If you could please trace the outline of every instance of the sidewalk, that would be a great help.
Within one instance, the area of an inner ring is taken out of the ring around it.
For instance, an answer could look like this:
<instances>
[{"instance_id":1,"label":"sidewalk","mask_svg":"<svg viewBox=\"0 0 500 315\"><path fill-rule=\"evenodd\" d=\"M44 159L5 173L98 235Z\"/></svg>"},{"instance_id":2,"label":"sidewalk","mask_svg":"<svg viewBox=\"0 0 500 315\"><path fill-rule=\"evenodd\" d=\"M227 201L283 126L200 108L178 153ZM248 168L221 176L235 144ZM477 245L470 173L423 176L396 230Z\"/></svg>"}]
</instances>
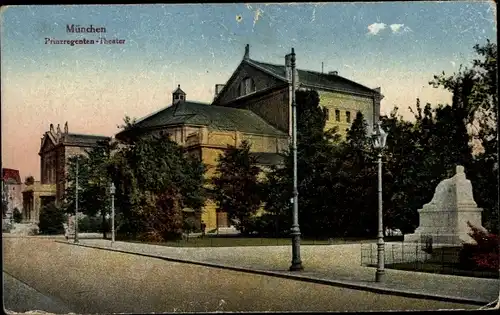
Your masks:
<instances>
[{"instance_id":1,"label":"sidewalk","mask_svg":"<svg viewBox=\"0 0 500 315\"><path fill-rule=\"evenodd\" d=\"M375 268L361 266L360 257L360 244L332 245L301 245L301 257L305 271L297 272L288 271L291 258L291 246L259 246L225 247L184 248L123 242L115 242L112 246L110 240L94 239L82 239L78 245L83 246L136 254L214 267L281 277L305 281L382 293L452 302L468 303L483 306L495 300L499 297L500 280L455 276L386 269L386 278L384 283L375 283Z\"/></svg>"}]
</instances>

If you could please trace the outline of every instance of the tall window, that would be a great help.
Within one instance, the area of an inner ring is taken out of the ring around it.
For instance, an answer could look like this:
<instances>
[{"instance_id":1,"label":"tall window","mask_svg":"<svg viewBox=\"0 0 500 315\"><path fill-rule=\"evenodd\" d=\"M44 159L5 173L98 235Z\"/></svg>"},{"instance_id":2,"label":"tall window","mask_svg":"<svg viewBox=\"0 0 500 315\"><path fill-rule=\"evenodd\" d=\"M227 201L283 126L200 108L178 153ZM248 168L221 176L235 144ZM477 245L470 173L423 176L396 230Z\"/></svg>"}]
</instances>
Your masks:
<instances>
[{"instance_id":1,"label":"tall window","mask_svg":"<svg viewBox=\"0 0 500 315\"><path fill-rule=\"evenodd\" d=\"M346 121L347 123L351 123L351 115L350 111L346 111Z\"/></svg>"},{"instance_id":2,"label":"tall window","mask_svg":"<svg viewBox=\"0 0 500 315\"><path fill-rule=\"evenodd\" d=\"M243 96L249 94L253 92L255 92L256 89L255 84L252 78L248 78L247 76L240 84L239 91L239 96Z\"/></svg>"},{"instance_id":3,"label":"tall window","mask_svg":"<svg viewBox=\"0 0 500 315\"><path fill-rule=\"evenodd\" d=\"M340 122L340 110L335 110L335 120L338 122Z\"/></svg>"},{"instance_id":4,"label":"tall window","mask_svg":"<svg viewBox=\"0 0 500 315\"><path fill-rule=\"evenodd\" d=\"M329 110L328 108L324 108L325 116L326 114L326 119L329 120L330 119Z\"/></svg>"}]
</instances>

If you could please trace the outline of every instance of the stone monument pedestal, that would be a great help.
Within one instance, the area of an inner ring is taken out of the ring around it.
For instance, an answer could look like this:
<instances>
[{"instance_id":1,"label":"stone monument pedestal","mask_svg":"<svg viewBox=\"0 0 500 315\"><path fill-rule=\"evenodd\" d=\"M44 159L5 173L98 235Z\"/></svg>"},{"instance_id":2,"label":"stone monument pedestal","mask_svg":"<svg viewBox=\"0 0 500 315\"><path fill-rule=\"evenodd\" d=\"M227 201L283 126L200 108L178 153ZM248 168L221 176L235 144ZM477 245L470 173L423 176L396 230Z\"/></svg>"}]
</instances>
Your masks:
<instances>
[{"instance_id":1,"label":"stone monument pedestal","mask_svg":"<svg viewBox=\"0 0 500 315\"><path fill-rule=\"evenodd\" d=\"M451 178L441 181L436 188L434 195L430 203L424 205L423 208L418 210L419 214L419 227L415 230L414 234L404 235L404 242L426 242L430 237L434 245L459 246L465 243L474 243L474 240L468 235L471 231L467 223L468 222L478 228L483 229L481 222L481 215L482 209L477 207L477 205L473 198L472 186L470 180L466 179L463 166L457 166L455 175Z\"/></svg>"}]
</instances>

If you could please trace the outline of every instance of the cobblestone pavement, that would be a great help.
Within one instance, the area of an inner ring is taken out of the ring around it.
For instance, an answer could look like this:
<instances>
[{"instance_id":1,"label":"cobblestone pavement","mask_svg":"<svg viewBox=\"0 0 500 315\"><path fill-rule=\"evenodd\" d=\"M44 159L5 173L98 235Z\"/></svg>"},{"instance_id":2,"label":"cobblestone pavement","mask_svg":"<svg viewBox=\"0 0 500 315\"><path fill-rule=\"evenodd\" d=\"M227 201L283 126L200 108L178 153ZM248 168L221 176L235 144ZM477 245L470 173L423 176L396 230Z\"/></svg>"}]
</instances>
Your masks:
<instances>
[{"instance_id":1,"label":"cobblestone pavement","mask_svg":"<svg viewBox=\"0 0 500 315\"><path fill-rule=\"evenodd\" d=\"M136 313L187 311L295 311L348 311L389 310L472 309L478 306L395 296L273 277L167 261L160 259L64 244L45 238L3 238L4 258L3 270L45 295L59 300L77 313L96 313L113 312Z\"/></svg>"},{"instance_id":2,"label":"cobblestone pavement","mask_svg":"<svg viewBox=\"0 0 500 315\"><path fill-rule=\"evenodd\" d=\"M500 281L496 279L477 278L386 269L386 279L384 283L378 283L374 282L375 268L361 266L361 244L301 246L301 256L305 270L299 273L288 271L291 257L291 246L263 246L184 248L123 242L115 242L112 247L119 250L160 256L175 259L209 263L235 267L241 267L255 270L270 271L341 282L347 285L352 285L374 289L384 289L438 297L462 299L486 304L498 298L499 294ZM111 248L111 241L97 240L84 240L81 244L97 246L104 248Z\"/></svg>"}]
</instances>

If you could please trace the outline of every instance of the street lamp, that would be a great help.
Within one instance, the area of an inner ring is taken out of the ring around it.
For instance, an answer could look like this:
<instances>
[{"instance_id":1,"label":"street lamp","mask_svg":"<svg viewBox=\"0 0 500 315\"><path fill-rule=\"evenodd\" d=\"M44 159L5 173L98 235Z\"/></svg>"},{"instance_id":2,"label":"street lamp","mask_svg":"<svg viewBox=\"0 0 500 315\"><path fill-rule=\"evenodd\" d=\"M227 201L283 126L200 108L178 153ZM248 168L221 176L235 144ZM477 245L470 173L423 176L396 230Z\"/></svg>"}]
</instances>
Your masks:
<instances>
[{"instance_id":1,"label":"street lamp","mask_svg":"<svg viewBox=\"0 0 500 315\"><path fill-rule=\"evenodd\" d=\"M114 197L116 190L115 186L113 182L111 182L110 186L111 204L111 212L112 230L112 238L111 243L113 244L115 241L115 212L114 201Z\"/></svg>"},{"instance_id":2,"label":"street lamp","mask_svg":"<svg viewBox=\"0 0 500 315\"><path fill-rule=\"evenodd\" d=\"M289 270L292 271L298 271L303 270L303 268L300 256L300 237L301 235L299 226L298 211L298 199L297 176L297 123L296 94L295 96L296 89L295 60L296 62L294 48L291 49L291 62L292 106L292 140L293 162L293 196L292 200L293 212L293 222L291 230L292 242L292 261Z\"/></svg>"},{"instance_id":3,"label":"street lamp","mask_svg":"<svg viewBox=\"0 0 500 315\"><path fill-rule=\"evenodd\" d=\"M79 186L78 182L79 162L78 164L79 160L77 156L76 161L76 168L75 187L75 217L74 224L75 232L74 239L74 243L78 243L79 242L78 237L78 195Z\"/></svg>"},{"instance_id":4,"label":"street lamp","mask_svg":"<svg viewBox=\"0 0 500 315\"><path fill-rule=\"evenodd\" d=\"M378 156L378 214L377 257L377 261L376 282L382 282L385 274L384 267L384 251L383 226L382 195L382 152L386 145L387 133L383 130L381 126L380 120L377 124L376 129L373 134L373 145L374 149L378 151L377 158Z\"/></svg>"}]
</instances>

